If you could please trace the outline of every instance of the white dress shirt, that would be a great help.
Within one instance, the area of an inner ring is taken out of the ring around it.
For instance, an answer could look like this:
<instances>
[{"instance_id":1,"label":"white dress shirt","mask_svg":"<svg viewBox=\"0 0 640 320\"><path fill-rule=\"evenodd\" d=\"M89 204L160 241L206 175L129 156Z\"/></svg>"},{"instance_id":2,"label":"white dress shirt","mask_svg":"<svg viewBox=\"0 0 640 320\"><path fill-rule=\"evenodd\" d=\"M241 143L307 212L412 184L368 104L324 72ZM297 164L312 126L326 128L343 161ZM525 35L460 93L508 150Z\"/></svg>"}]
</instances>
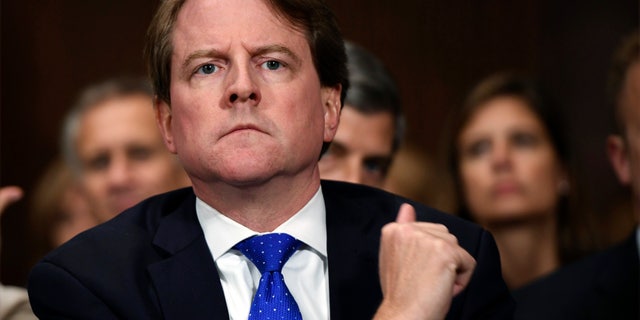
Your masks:
<instances>
[{"instance_id":1,"label":"white dress shirt","mask_svg":"<svg viewBox=\"0 0 640 320\"><path fill-rule=\"evenodd\" d=\"M290 258L285 264L282 271L285 281L300 309L303 319L308 320L322 320L329 319L328 267L326 241L326 212L321 187L310 201L297 213L272 232L288 233L304 243ZM254 294L257 290L261 274L249 259L232 247L239 242L258 233L249 229L225 216L198 198L196 202L196 209L199 222L204 232L206 241L218 269L230 319L247 320Z\"/></svg>"}]
</instances>

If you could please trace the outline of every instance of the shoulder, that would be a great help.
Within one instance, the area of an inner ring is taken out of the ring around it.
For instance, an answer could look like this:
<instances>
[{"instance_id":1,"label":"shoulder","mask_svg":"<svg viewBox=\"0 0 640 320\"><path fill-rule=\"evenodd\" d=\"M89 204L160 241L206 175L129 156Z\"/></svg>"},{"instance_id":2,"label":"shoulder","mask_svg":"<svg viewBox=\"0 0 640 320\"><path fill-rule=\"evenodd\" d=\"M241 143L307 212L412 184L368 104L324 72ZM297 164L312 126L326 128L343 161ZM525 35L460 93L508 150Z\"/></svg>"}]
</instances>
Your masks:
<instances>
[{"instance_id":1,"label":"shoulder","mask_svg":"<svg viewBox=\"0 0 640 320\"><path fill-rule=\"evenodd\" d=\"M638 295L637 284L639 280L638 267L638 250L634 235L622 243L568 265L537 281L514 292L514 296L519 305L518 312L525 319L549 316L553 315L560 319L564 317L604 312L612 315L618 312L626 313L629 308L624 306L626 301L638 301ZM531 318L527 315L536 315Z\"/></svg>"},{"instance_id":2,"label":"shoulder","mask_svg":"<svg viewBox=\"0 0 640 320\"><path fill-rule=\"evenodd\" d=\"M403 203L409 203L414 207L419 221L442 224L446 226L452 234L456 236L461 245L471 252L475 251L476 244L481 238L485 232L481 227L474 223L463 219L451 214L443 212L429 206L383 190L363 185L334 181L322 180L322 189L328 216L332 211L336 211L343 215L347 215L355 219L363 220L372 219L381 223L394 222L400 207Z\"/></svg>"},{"instance_id":3,"label":"shoulder","mask_svg":"<svg viewBox=\"0 0 640 320\"><path fill-rule=\"evenodd\" d=\"M608 271L612 271L618 268L624 268L629 266L628 262L634 262L638 255L635 246L628 240L624 242L565 266L545 277L533 283L518 291L518 293L527 294L539 291L543 291L545 293L550 289L565 291L584 291L601 272Z\"/></svg>"},{"instance_id":4,"label":"shoulder","mask_svg":"<svg viewBox=\"0 0 640 320\"><path fill-rule=\"evenodd\" d=\"M453 299L448 318L476 318L511 319L514 307L514 303L502 278L498 251L492 236L479 226L471 222L422 204L385 191L361 185L329 181L323 181L322 187L327 213L327 222L329 227L332 223L344 228L350 224L362 229L375 230L371 232L372 238L379 239L379 230L385 224L395 220L399 207L404 203L409 203L414 207L419 221L442 224L456 237L459 245L471 254L476 260L476 266L471 281L465 290ZM362 221L358 223L353 221Z\"/></svg>"},{"instance_id":5,"label":"shoulder","mask_svg":"<svg viewBox=\"0 0 640 320\"><path fill-rule=\"evenodd\" d=\"M189 187L151 197L124 211L108 221L81 233L46 256L45 261L54 262L75 261L79 256L92 257L99 264L101 259L112 259L118 256L125 258L129 255L134 255L145 247L149 247L162 220L169 215L189 214L183 208L190 204L195 213L195 196L191 188ZM112 255L104 254L110 251ZM101 261L106 263L109 261Z\"/></svg>"},{"instance_id":6,"label":"shoulder","mask_svg":"<svg viewBox=\"0 0 640 320\"><path fill-rule=\"evenodd\" d=\"M480 228L475 224L451 214L443 212L429 206L380 189L363 185L329 180L322 180L322 190L326 203L333 206L340 205L371 210L368 214L379 214L382 212L383 217L389 220L395 220L396 215L399 208L403 203L410 203L416 210L418 220L429 222L440 223L447 225L458 225L473 229Z\"/></svg>"}]
</instances>

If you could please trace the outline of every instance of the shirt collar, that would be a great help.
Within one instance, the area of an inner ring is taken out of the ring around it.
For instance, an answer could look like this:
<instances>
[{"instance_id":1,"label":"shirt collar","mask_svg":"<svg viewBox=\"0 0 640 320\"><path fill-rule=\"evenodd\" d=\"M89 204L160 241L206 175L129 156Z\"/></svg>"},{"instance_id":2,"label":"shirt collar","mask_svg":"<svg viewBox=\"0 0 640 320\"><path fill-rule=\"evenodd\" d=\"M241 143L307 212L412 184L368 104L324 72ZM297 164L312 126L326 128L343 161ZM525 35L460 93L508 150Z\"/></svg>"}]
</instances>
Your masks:
<instances>
[{"instance_id":1,"label":"shirt collar","mask_svg":"<svg viewBox=\"0 0 640 320\"><path fill-rule=\"evenodd\" d=\"M289 219L275 229L273 232L287 233L301 241L325 257L327 257L326 241L326 210L321 188L320 188L304 207ZM242 225L227 217L214 208L210 206L198 197L196 200L196 208L197 216L212 254L215 261L239 242L258 233Z\"/></svg>"}]
</instances>

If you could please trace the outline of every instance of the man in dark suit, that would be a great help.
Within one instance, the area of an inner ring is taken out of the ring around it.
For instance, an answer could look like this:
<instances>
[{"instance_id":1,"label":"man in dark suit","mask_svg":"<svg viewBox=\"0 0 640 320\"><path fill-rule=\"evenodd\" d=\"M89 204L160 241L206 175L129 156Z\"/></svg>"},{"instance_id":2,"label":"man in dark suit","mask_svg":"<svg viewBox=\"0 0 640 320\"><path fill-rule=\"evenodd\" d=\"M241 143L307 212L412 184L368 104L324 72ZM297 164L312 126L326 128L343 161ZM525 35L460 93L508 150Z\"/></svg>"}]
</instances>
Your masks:
<instances>
[{"instance_id":1,"label":"man in dark suit","mask_svg":"<svg viewBox=\"0 0 640 320\"><path fill-rule=\"evenodd\" d=\"M628 238L622 243L604 251L568 266L514 294L518 303L516 319L640 319L640 260L639 255L640 227L636 227ZM631 186L633 197L632 202L636 218L640 218L640 53L639 34L636 32L623 42L615 55L610 78L610 89L615 107L619 133L610 135L607 140L607 150L610 161L621 184Z\"/></svg>"},{"instance_id":2,"label":"man in dark suit","mask_svg":"<svg viewBox=\"0 0 640 320\"><path fill-rule=\"evenodd\" d=\"M149 30L146 54L157 97L155 104L157 120L168 149L178 155L194 187L153 197L122 213L110 221L80 235L47 256L31 272L28 288L34 311L41 318L212 319L266 319L265 313L286 312L293 319L444 319L510 318L514 306L500 274L498 253L490 234L474 225L379 190L351 184L320 181L317 160L335 134L347 84L344 47L335 19L322 0L282 1L163 0ZM284 250L289 255L270 260ZM286 307L271 308L270 303Z\"/></svg>"}]
</instances>

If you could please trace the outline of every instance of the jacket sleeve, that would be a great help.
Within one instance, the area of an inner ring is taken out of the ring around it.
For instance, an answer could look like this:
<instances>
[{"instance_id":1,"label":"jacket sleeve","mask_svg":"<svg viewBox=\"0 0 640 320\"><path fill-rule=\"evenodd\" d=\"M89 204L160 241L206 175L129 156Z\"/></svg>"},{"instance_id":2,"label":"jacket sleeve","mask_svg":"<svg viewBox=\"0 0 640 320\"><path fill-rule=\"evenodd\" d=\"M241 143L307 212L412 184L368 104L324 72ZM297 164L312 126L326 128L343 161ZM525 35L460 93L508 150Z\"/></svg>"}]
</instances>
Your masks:
<instances>
[{"instance_id":1,"label":"jacket sleeve","mask_svg":"<svg viewBox=\"0 0 640 320\"><path fill-rule=\"evenodd\" d=\"M461 314L455 318L464 319L513 319L513 315L515 310L515 303L503 279L501 269L500 258L496 244L492 236L489 232L482 230L479 236L477 250L471 254L476 258L476 267L471 280L467 288L461 293L463 306L460 310Z\"/></svg>"},{"instance_id":2,"label":"jacket sleeve","mask_svg":"<svg viewBox=\"0 0 640 320\"><path fill-rule=\"evenodd\" d=\"M28 289L29 297L34 313L41 319L118 319L118 317L110 310L108 306L95 295L82 283L78 279L62 268L49 262L39 262L30 273L28 284Z\"/></svg>"}]
</instances>

